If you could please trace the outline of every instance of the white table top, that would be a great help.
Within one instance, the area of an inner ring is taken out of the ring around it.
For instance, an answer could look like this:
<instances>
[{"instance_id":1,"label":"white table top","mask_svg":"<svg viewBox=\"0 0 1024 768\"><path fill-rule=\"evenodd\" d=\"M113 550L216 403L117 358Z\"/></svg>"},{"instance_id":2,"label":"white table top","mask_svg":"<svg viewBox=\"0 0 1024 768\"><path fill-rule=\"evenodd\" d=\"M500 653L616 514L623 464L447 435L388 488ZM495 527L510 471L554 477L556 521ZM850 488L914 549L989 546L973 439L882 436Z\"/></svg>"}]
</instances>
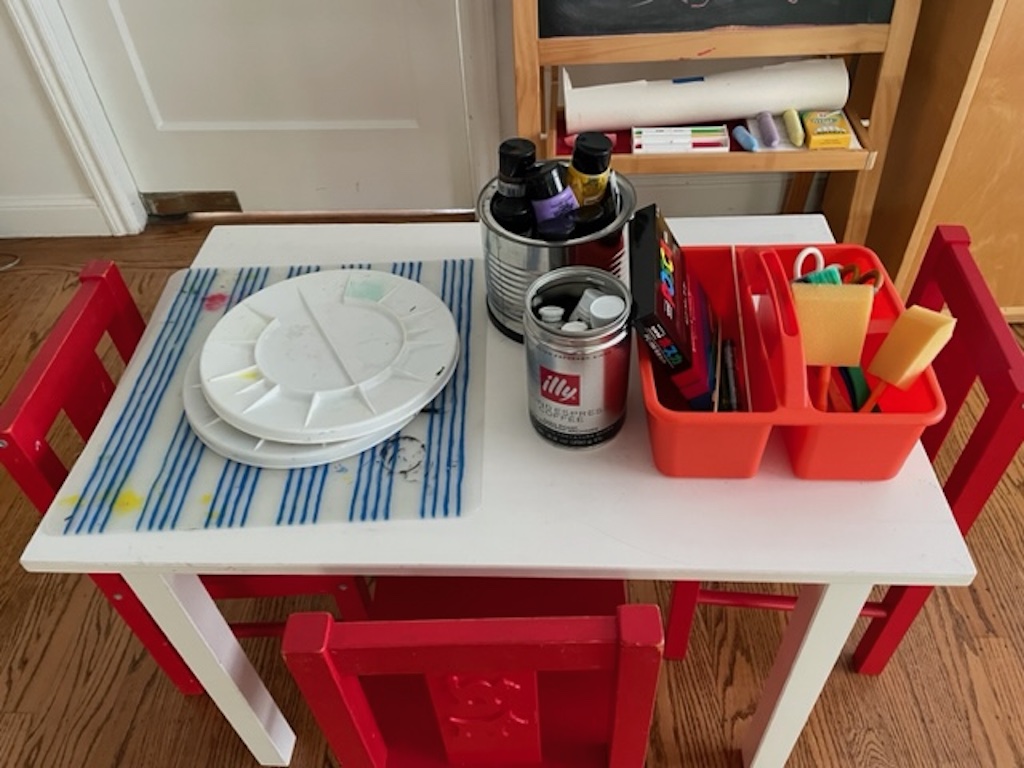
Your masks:
<instances>
[{"instance_id":1,"label":"white table top","mask_svg":"<svg viewBox=\"0 0 1024 768\"><path fill-rule=\"evenodd\" d=\"M826 583L856 582L963 585L971 581L975 569L925 454L919 445L896 480L884 482L819 482L794 479L781 444L773 438L756 478L740 480L681 480L661 476L652 464L642 401L634 378L626 424L619 436L603 446L581 451L546 444L533 430L527 417L523 350L491 327L487 337L482 507L460 518L304 525L245 529L123 533L102 536L53 534L65 509L53 507L23 553L22 565L30 571L306 572L558 576ZM193 263L197 268L481 257L478 224L461 224L221 226L213 230ZM832 242L826 223L820 215L671 219L672 230L683 244L714 243Z\"/></svg>"}]
</instances>

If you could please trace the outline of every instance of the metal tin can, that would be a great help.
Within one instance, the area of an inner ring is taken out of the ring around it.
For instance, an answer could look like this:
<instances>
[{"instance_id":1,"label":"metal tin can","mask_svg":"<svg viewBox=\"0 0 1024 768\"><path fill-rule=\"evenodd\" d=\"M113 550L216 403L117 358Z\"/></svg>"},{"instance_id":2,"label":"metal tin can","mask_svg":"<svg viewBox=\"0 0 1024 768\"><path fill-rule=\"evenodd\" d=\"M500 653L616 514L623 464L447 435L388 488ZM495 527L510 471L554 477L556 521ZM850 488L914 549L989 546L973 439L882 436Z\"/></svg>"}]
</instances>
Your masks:
<instances>
[{"instance_id":1,"label":"metal tin can","mask_svg":"<svg viewBox=\"0 0 1024 768\"><path fill-rule=\"evenodd\" d=\"M621 280L601 269L580 266L555 269L536 279L526 291L523 321L528 383L528 405L530 420L539 434L557 444L573 447L592 446L609 439L618 432L625 420L631 345L632 300L628 289ZM587 289L622 299L622 310L617 316L596 327L583 330L563 330L563 324L574 328L577 323L543 322L540 317L541 307L562 306L566 318Z\"/></svg>"},{"instance_id":2,"label":"metal tin can","mask_svg":"<svg viewBox=\"0 0 1024 768\"><path fill-rule=\"evenodd\" d=\"M552 242L513 234L505 230L495 219L491 209L491 201L497 189L498 179L492 180L479 194L476 209L481 226L488 313L497 328L511 338L521 342L523 333L523 302L526 290L536 278L555 269L570 266L588 266L600 268L618 276L623 273L626 262L624 227L636 209L636 191L627 178L613 172L609 184L617 212L615 219L602 229L562 242Z\"/></svg>"}]
</instances>

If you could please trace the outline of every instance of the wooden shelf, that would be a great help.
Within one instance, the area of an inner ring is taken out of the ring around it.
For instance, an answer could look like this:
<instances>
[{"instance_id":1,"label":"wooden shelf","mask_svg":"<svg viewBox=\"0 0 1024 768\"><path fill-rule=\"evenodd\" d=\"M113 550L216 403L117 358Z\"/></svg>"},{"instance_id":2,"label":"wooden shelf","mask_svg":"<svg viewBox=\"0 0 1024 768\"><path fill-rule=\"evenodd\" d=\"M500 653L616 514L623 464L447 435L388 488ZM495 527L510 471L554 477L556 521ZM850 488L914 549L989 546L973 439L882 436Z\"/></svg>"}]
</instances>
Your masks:
<instances>
[{"instance_id":1,"label":"wooden shelf","mask_svg":"<svg viewBox=\"0 0 1024 768\"><path fill-rule=\"evenodd\" d=\"M740 152L676 155L614 155L613 166L624 174L786 172L798 174L793 190L809 189L808 172L848 171L829 178L822 205L838 240L863 243L873 210L881 169L884 163L922 0L894 0L889 24L753 27L722 27L693 32L540 38L537 0L512 0L513 38L516 84L517 134L536 142L541 157L552 157L554 148L555 104L543 94L557 89L557 68L569 65L763 57L817 56L828 55L849 57L852 77L847 113L864 149L750 153ZM790 196L802 210L802 201Z\"/></svg>"},{"instance_id":2,"label":"wooden shelf","mask_svg":"<svg viewBox=\"0 0 1024 768\"><path fill-rule=\"evenodd\" d=\"M667 154L625 154L613 156L612 165L616 170L624 174L742 173L765 172L862 171L870 167L875 153L865 149L850 150L778 151L742 152Z\"/></svg>"},{"instance_id":3,"label":"wooden shelf","mask_svg":"<svg viewBox=\"0 0 1024 768\"><path fill-rule=\"evenodd\" d=\"M819 27L753 28L721 28L698 32L541 38L536 41L539 66L556 66L578 64L648 62L699 59L839 55L884 52L891 32L889 24L860 24Z\"/></svg>"}]
</instances>

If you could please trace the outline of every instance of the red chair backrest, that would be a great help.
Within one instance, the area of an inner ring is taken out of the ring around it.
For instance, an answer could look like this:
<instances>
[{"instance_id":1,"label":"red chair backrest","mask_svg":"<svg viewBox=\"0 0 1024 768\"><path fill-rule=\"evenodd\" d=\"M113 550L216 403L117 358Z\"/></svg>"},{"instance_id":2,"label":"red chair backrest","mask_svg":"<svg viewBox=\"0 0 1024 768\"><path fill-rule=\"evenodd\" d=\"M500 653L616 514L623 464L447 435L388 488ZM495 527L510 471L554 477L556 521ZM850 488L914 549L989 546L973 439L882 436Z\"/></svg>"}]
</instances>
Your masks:
<instances>
[{"instance_id":1,"label":"red chair backrest","mask_svg":"<svg viewBox=\"0 0 1024 768\"><path fill-rule=\"evenodd\" d=\"M966 229L959 226L941 226L936 229L907 302L938 310L945 305L957 320L953 337L933 365L947 403L947 412L942 421L925 431L922 441L929 456L934 459L945 441L962 406L976 381L980 381L988 398L985 408L965 445L956 460L943 488L962 532L966 533L976 519L1024 440L1024 355L988 287L969 250L970 240Z\"/></svg>"},{"instance_id":2,"label":"red chair backrest","mask_svg":"<svg viewBox=\"0 0 1024 768\"><path fill-rule=\"evenodd\" d=\"M356 622L340 623L325 613L292 614L286 627L282 653L339 762L347 768L376 768L404 766L535 764L569 766L581 765L642 766L645 758L663 643L660 613L655 605L620 606L617 616L589 617Z\"/></svg>"},{"instance_id":3,"label":"red chair backrest","mask_svg":"<svg viewBox=\"0 0 1024 768\"><path fill-rule=\"evenodd\" d=\"M83 439L91 435L116 386L96 351L104 335L108 334L123 359L129 360L145 328L145 323L113 261L93 261L80 272L81 285L0 409L0 460L33 504L42 512L51 504L68 471L46 437L62 410Z\"/></svg>"}]
</instances>

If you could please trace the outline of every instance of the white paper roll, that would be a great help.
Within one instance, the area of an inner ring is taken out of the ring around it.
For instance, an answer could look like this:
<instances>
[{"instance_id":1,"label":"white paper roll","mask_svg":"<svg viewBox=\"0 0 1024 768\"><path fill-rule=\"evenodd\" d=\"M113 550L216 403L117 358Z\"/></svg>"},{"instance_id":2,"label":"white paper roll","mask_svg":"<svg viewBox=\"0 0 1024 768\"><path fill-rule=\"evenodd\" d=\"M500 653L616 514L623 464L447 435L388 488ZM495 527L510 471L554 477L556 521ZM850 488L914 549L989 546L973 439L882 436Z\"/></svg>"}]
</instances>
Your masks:
<instances>
[{"instance_id":1,"label":"white paper roll","mask_svg":"<svg viewBox=\"0 0 1024 768\"><path fill-rule=\"evenodd\" d=\"M567 72L563 68L566 129L568 133L614 130L636 126L678 125L747 118L763 111L778 114L786 110L841 109L845 105L849 90L849 78L843 59L810 59L672 81L637 81L573 89Z\"/></svg>"}]
</instances>

